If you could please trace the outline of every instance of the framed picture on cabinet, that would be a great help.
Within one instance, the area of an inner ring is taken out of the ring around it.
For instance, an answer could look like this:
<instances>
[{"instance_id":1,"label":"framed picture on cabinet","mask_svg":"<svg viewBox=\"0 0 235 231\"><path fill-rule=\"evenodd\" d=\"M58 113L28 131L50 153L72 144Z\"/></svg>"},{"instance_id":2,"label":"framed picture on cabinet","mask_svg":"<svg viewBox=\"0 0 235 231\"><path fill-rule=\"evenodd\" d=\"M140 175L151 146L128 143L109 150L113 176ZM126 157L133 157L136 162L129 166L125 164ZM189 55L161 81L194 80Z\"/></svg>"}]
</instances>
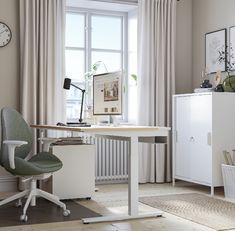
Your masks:
<instances>
[{"instance_id":1,"label":"framed picture on cabinet","mask_svg":"<svg viewBox=\"0 0 235 231\"><path fill-rule=\"evenodd\" d=\"M234 71L235 69L235 26L233 26L229 28L229 56L230 60L229 61L231 65L231 67Z\"/></svg>"},{"instance_id":2,"label":"framed picture on cabinet","mask_svg":"<svg viewBox=\"0 0 235 231\"><path fill-rule=\"evenodd\" d=\"M215 31L211 32L205 34L205 66L208 74L211 73L215 73L218 71L225 71L226 67L227 58L225 54L226 54L227 30L225 29ZM221 52L222 54L224 51L224 62L219 62L219 57Z\"/></svg>"}]
</instances>

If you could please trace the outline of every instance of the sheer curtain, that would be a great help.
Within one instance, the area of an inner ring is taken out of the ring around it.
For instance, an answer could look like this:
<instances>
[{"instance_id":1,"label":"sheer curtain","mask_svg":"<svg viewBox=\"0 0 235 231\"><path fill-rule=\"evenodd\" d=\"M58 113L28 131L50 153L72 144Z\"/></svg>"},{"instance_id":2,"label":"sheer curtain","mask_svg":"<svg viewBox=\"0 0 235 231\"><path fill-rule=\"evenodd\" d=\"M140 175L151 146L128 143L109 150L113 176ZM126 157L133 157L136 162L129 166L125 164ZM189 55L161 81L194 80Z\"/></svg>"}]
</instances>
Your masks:
<instances>
[{"instance_id":1,"label":"sheer curtain","mask_svg":"<svg viewBox=\"0 0 235 231\"><path fill-rule=\"evenodd\" d=\"M139 97L138 124L142 125L161 126L167 126L171 127L171 110L172 94L174 94L175 88L175 38L176 16L176 0L139 0L139 12L138 23L139 27L138 56L138 95ZM139 174L139 180L141 183L148 182L167 182L171 181L171 149L170 145L171 141L169 138L167 145L161 144L157 145L141 144L140 149Z\"/></svg>"},{"instance_id":2,"label":"sheer curtain","mask_svg":"<svg viewBox=\"0 0 235 231\"><path fill-rule=\"evenodd\" d=\"M65 30L65 0L19 0L20 8L20 108L22 114L28 123L33 124L54 124L59 121L65 121L65 100L63 88L62 89L65 72L64 64Z\"/></svg>"}]
</instances>

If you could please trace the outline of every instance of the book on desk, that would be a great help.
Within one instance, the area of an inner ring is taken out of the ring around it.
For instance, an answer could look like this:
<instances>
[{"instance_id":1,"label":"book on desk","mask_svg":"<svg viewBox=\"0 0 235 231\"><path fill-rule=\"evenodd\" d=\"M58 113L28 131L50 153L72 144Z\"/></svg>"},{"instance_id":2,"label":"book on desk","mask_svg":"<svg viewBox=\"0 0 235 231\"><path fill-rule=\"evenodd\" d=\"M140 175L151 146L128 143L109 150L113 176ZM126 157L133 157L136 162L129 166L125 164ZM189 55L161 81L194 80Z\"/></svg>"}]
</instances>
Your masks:
<instances>
[{"instance_id":1,"label":"book on desk","mask_svg":"<svg viewBox=\"0 0 235 231\"><path fill-rule=\"evenodd\" d=\"M79 136L77 137L60 137L57 141L52 144L54 145L76 145L85 144L83 137Z\"/></svg>"}]
</instances>

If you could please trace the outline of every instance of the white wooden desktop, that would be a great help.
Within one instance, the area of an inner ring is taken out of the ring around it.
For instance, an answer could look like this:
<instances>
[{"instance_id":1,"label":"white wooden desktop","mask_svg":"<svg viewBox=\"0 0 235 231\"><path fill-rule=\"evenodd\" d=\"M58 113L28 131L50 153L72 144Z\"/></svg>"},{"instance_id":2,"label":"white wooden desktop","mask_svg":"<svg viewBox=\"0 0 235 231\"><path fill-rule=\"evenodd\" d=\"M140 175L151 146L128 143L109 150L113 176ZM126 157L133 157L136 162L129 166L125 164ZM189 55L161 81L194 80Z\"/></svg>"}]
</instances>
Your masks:
<instances>
[{"instance_id":1,"label":"white wooden desktop","mask_svg":"<svg viewBox=\"0 0 235 231\"><path fill-rule=\"evenodd\" d=\"M139 214L138 207L138 148L138 142L157 143L167 143L170 127L163 127L141 126L103 126L81 127L54 126L52 125L31 125L32 128L40 129L41 133L41 136L43 136L43 131L48 129L57 130L76 132L82 132L90 134L99 137L99 136L107 138L121 140L125 140L129 141L129 169L128 192L128 215L122 215L108 216L92 218L86 218L82 219L83 223L90 223L110 221L115 221L131 219L144 218L160 216L163 215L161 211L156 212Z\"/></svg>"}]
</instances>

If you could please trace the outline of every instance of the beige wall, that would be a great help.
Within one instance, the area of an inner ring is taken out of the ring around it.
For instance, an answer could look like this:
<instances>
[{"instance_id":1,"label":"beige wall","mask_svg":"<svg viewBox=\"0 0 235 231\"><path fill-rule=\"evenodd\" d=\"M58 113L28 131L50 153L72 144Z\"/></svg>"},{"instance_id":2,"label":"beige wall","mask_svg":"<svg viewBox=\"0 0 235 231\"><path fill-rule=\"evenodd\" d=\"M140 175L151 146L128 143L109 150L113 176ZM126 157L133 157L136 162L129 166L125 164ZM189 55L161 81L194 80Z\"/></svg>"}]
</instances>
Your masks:
<instances>
[{"instance_id":1,"label":"beige wall","mask_svg":"<svg viewBox=\"0 0 235 231\"><path fill-rule=\"evenodd\" d=\"M12 32L12 39L10 43L6 47L0 48L0 109L4 106L11 106L18 109L19 105L19 37L18 14L18 0L0 0L0 21L5 22L10 28Z\"/></svg>"},{"instance_id":2,"label":"beige wall","mask_svg":"<svg viewBox=\"0 0 235 231\"><path fill-rule=\"evenodd\" d=\"M12 32L12 39L10 43L6 47L0 48L0 108L5 106L9 106L13 107L17 109L19 108L19 37L18 14L18 0L0 0L0 21L6 23L10 28ZM0 167L0 176L6 174Z\"/></svg>"},{"instance_id":3,"label":"beige wall","mask_svg":"<svg viewBox=\"0 0 235 231\"><path fill-rule=\"evenodd\" d=\"M176 25L177 29L176 36L176 93L188 93L192 92L192 0L180 0L177 4L177 20Z\"/></svg>"},{"instance_id":4,"label":"beige wall","mask_svg":"<svg viewBox=\"0 0 235 231\"><path fill-rule=\"evenodd\" d=\"M235 25L235 13L234 15L235 7L235 0L193 0L193 86L194 88L199 86L202 80L201 77L201 72L205 65L205 47L204 43L205 33L217 30L219 29L228 28ZM210 75L210 80L213 82L214 75Z\"/></svg>"}]
</instances>

